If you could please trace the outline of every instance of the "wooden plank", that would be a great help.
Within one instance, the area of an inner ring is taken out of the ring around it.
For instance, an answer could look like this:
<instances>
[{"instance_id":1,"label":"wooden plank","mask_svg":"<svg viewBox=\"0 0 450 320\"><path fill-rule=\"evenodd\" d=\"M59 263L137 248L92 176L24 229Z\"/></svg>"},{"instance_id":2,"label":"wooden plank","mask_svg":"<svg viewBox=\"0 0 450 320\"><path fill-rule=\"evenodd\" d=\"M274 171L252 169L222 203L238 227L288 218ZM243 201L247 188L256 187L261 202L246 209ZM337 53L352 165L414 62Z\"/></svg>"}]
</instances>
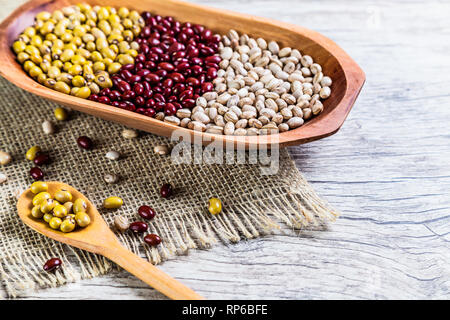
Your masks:
<instances>
[{"instance_id":1,"label":"wooden plank","mask_svg":"<svg viewBox=\"0 0 450 320\"><path fill-rule=\"evenodd\" d=\"M228 246L220 245L208 251L196 251L159 266L165 271L208 298L249 299L267 298L282 299L357 298L448 298L450 282L449 251L450 203L450 136L448 132L450 96L450 64L448 57L450 42L450 22L446 15L450 8L450 4L434 1L425 3L413 0L375 5L369 1L333 1L257 0L201 1L194 2L296 23L320 32L334 40L355 59L366 73L367 82L346 123L336 135L313 143L290 149L298 166L320 195L342 211L342 217L325 232L304 231L296 233L284 229L285 234L258 239ZM125 272L117 272L109 275L57 288L38 291L24 298L89 299L143 299L164 298ZM0 5L10 8L20 3L1 0ZM1 15L7 15L7 10L2 10Z\"/></svg>"}]
</instances>

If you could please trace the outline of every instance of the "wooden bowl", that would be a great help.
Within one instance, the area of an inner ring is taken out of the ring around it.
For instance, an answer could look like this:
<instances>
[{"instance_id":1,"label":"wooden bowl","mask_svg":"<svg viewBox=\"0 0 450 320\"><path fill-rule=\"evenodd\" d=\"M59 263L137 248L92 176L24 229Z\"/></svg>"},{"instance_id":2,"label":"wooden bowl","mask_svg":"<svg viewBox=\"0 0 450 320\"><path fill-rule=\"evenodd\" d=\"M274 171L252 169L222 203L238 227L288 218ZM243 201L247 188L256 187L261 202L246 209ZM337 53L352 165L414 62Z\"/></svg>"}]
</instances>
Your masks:
<instances>
[{"instance_id":1,"label":"wooden bowl","mask_svg":"<svg viewBox=\"0 0 450 320\"><path fill-rule=\"evenodd\" d=\"M31 0L17 9L0 24L0 74L8 80L23 89L70 108L131 127L159 135L170 137L174 131L193 142L200 142L206 145L213 141L224 144L249 148L258 148L275 144L282 146L295 145L305 143L332 135L341 127L356 99L365 81L364 71L337 45L333 41L318 33L299 26L268 19L172 0L121 0ZM28 76L16 60L11 48L12 43L25 28L32 24L35 14L44 10L50 11L80 2L86 2L90 4L108 5L116 7L124 6L141 12L145 10L165 16L169 15L181 21L188 21L202 24L221 34L226 34L231 27L241 33L246 33L254 37L260 37L270 40L276 40L280 45L299 49L304 54L308 54L322 66L324 73L332 78L332 94L324 103L324 111L318 116L296 129L268 136L228 136L197 132L166 123L140 114L92 101L71 96L46 88Z\"/></svg>"}]
</instances>

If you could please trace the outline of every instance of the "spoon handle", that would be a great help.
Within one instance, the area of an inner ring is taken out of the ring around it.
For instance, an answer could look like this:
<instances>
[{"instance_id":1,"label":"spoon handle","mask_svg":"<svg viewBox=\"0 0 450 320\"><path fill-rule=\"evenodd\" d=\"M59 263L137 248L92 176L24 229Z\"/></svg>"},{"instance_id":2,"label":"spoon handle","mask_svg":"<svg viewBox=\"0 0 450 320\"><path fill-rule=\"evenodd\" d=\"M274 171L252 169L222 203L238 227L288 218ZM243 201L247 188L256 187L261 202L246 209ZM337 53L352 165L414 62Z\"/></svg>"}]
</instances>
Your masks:
<instances>
[{"instance_id":1,"label":"spoon handle","mask_svg":"<svg viewBox=\"0 0 450 320\"><path fill-rule=\"evenodd\" d=\"M119 265L120 266L158 291L172 299L181 300L201 300L205 299L194 291L168 275L155 266L126 249L121 244L117 244L110 247L104 248L105 250L102 254Z\"/></svg>"}]
</instances>

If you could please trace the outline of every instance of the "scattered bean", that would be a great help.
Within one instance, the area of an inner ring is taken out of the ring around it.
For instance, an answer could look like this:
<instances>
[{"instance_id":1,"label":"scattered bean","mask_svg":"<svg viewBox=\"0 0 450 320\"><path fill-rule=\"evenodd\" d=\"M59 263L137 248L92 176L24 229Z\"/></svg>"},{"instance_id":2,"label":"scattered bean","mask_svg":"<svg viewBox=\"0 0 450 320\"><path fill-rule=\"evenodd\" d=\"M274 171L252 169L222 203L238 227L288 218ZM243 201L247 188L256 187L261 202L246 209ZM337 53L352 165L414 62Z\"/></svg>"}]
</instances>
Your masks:
<instances>
[{"instance_id":1,"label":"scattered bean","mask_svg":"<svg viewBox=\"0 0 450 320\"><path fill-rule=\"evenodd\" d=\"M148 224L144 222L140 221L135 221L137 222L134 222L129 225L129 229L135 233L142 233L148 230Z\"/></svg>"},{"instance_id":2,"label":"scattered bean","mask_svg":"<svg viewBox=\"0 0 450 320\"><path fill-rule=\"evenodd\" d=\"M156 246L160 244L162 240L161 239L158 235L154 234L149 234L144 237L144 241L149 245L152 246Z\"/></svg>"},{"instance_id":3,"label":"scattered bean","mask_svg":"<svg viewBox=\"0 0 450 320\"><path fill-rule=\"evenodd\" d=\"M35 180L42 180L44 176L44 172L38 167L34 167L30 169L30 176Z\"/></svg>"},{"instance_id":4,"label":"scattered bean","mask_svg":"<svg viewBox=\"0 0 450 320\"><path fill-rule=\"evenodd\" d=\"M120 156L120 154L116 151L111 151L107 152L105 156L106 156L107 159L114 160L118 160Z\"/></svg>"},{"instance_id":5,"label":"scattered bean","mask_svg":"<svg viewBox=\"0 0 450 320\"><path fill-rule=\"evenodd\" d=\"M37 153L33 161L35 165L40 166L51 163L50 162L50 158L48 154L44 153Z\"/></svg>"},{"instance_id":6,"label":"scattered bean","mask_svg":"<svg viewBox=\"0 0 450 320\"><path fill-rule=\"evenodd\" d=\"M114 225L118 231L123 232L124 232L129 229L130 224L127 218L123 216L116 216L114 219Z\"/></svg>"},{"instance_id":7,"label":"scattered bean","mask_svg":"<svg viewBox=\"0 0 450 320\"><path fill-rule=\"evenodd\" d=\"M115 174L111 173L109 174L105 174L104 178L105 182L109 183L110 184L116 183L118 180L118 176Z\"/></svg>"},{"instance_id":8,"label":"scattered bean","mask_svg":"<svg viewBox=\"0 0 450 320\"><path fill-rule=\"evenodd\" d=\"M138 207L138 213L142 218L150 220L154 218L156 214L155 210L152 208L146 205L145 205Z\"/></svg>"},{"instance_id":9,"label":"scattered bean","mask_svg":"<svg viewBox=\"0 0 450 320\"><path fill-rule=\"evenodd\" d=\"M10 154L6 152L2 151L0 151L0 165L4 165L9 164L12 160L12 158Z\"/></svg>"},{"instance_id":10,"label":"scattered bean","mask_svg":"<svg viewBox=\"0 0 450 320\"><path fill-rule=\"evenodd\" d=\"M5 182L7 181L7 177L6 174L5 174L1 172L0 173L0 184Z\"/></svg>"},{"instance_id":11,"label":"scattered bean","mask_svg":"<svg viewBox=\"0 0 450 320\"><path fill-rule=\"evenodd\" d=\"M47 261L46 262L43 267L44 271L51 272L55 271L61 267L62 263L61 259L57 258L52 258Z\"/></svg>"},{"instance_id":12,"label":"scattered bean","mask_svg":"<svg viewBox=\"0 0 450 320\"><path fill-rule=\"evenodd\" d=\"M85 136L80 136L77 140L77 144L82 148L88 150L92 149L93 145L93 143L91 139L89 137Z\"/></svg>"}]
</instances>

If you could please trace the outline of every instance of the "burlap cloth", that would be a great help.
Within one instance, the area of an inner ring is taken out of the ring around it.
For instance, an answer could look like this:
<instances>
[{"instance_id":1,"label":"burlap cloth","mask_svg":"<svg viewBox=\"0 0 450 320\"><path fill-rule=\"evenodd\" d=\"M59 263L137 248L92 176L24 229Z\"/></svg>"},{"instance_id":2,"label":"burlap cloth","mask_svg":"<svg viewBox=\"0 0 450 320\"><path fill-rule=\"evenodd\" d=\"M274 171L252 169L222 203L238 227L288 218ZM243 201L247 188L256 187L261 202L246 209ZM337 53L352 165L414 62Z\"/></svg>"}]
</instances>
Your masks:
<instances>
[{"instance_id":1,"label":"burlap cloth","mask_svg":"<svg viewBox=\"0 0 450 320\"><path fill-rule=\"evenodd\" d=\"M89 197L98 209L106 197L116 195L123 198L125 205L114 211L100 210L105 220L112 226L114 215L125 215L132 221L138 219L137 208L143 204L152 205L159 215L149 224L151 232L159 234L164 241L156 249L143 244L142 235L118 234L120 241L132 251L146 257L155 264L194 248L207 248L219 241L230 242L254 238L279 229L279 221L293 228L321 225L328 220L333 220L338 215L327 203L320 199L296 168L286 150L280 150L280 168L277 175L262 175L259 165L215 165L173 164L170 157L156 155L153 151L154 145L172 143L167 139L143 132L138 139L128 140L120 136L123 126L77 112L72 112L70 121L57 123L57 132L53 135L44 135L40 124L46 119L54 120L53 111L57 105L21 90L0 77L0 149L9 152L13 157L13 162L0 169L8 178L7 182L0 184L0 274L2 282L10 296L19 296L25 291L58 285L103 274L112 269L113 264L103 257L60 244L33 231L20 221L17 214L15 193L19 190L25 190L33 182L28 172L32 165L23 155L32 145L38 145L50 154L52 163L44 167L46 180L62 181L73 186ZM49 257L61 257L65 266L53 275L42 271L43 264ZM218 196L224 202L224 211L216 216L209 215L206 206L210 196ZM169 200L162 199L159 194L159 187L168 181L176 188L176 196ZM95 149L91 151L81 150L76 143L76 138L82 135L90 136L95 142ZM119 182L113 185L104 183L103 176L112 171L121 177ZM104 158L108 150L117 150L123 156L118 162Z\"/></svg>"}]
</instances>

